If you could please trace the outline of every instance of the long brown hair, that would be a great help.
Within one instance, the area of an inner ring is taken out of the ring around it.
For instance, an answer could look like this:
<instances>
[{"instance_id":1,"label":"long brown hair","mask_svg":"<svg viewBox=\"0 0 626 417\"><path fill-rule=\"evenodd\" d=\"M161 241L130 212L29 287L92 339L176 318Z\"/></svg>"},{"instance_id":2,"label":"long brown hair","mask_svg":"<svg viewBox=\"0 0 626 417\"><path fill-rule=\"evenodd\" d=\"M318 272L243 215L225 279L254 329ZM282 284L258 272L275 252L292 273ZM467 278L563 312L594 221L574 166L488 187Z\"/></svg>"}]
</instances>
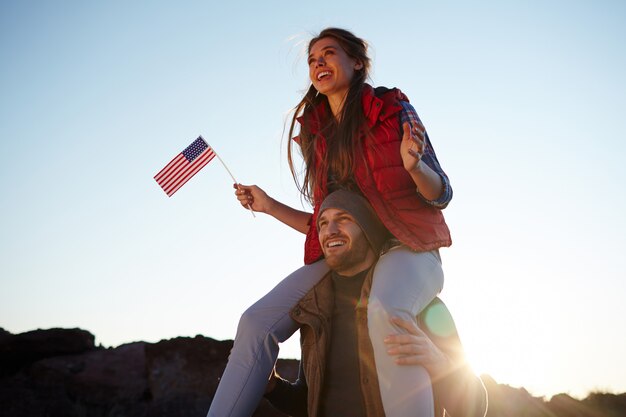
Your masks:
<instances>
[{"instance_id":1,"label":"long brown hair","mask_svg":"<svg viewBox=\"0 0 626 417\"><path fill-rule=\"evenodd\" d=\"M337 118L327 117L325 121L320 120L315 110L320 105L325 106L326 113L330 115L330 108L326 96L320 94L312 84L305 95L295 108L289 130L287 155L290 171L299 190L306 199L314 205L316 198L324 198L318 194L322 182L331 172L338 183L348 182L352 175L355 158L363 157L361 147L357 146L360 142L355 139L359 133L359 129L366 126L361 103L361 98L364 86L369 74L371 63L367 53L368 45L366 41L343 29L337 28L326 28L309 41L308 48L309 53L314 44L323 38L331 37L336 40L349 57L362 64L362 68L355 71L343 106ZM293 162L292 139L297 119L301 115L305 116L299 132L299 142L305 166L304 176L301 184ZM317 143L322 136L326 137L327 150L325 155L316 155ZM317 134L311 134L310 119L311 114L317 118L314 122L318 124L324 122Z\"/></svg>"}]
</instances>

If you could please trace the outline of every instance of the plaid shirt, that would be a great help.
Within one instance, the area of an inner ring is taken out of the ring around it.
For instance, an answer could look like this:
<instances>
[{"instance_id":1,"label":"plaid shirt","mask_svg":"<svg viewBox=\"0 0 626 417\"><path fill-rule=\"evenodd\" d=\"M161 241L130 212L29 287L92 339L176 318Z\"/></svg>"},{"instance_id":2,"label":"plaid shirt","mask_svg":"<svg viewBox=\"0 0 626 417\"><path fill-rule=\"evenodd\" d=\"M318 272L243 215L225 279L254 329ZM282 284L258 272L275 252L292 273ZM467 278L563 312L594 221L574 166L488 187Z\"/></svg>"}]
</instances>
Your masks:
<instances>
[{"instance_id":1,"label":"plaid shirt","mask_svg":"<svg viewBox=\"0 0 626 417\"><path fill-rule=\"evenodd\" d=\"M443 189L439 198L435 200L429 200L425 198L418 192L421 198L428 204L437 208L442 209L448 205L452 198L453 194L449 179L441 167L438 161L434 150L430 141L427 133L425 133L426 146L421 161L425 163L441 177L443 185ZM409 102L401 101L401 103L403 110L400 114L400 124L401 126L406 122L412 125L413 121L422 123L414 108Z\"/></svg>"}]
</instances>

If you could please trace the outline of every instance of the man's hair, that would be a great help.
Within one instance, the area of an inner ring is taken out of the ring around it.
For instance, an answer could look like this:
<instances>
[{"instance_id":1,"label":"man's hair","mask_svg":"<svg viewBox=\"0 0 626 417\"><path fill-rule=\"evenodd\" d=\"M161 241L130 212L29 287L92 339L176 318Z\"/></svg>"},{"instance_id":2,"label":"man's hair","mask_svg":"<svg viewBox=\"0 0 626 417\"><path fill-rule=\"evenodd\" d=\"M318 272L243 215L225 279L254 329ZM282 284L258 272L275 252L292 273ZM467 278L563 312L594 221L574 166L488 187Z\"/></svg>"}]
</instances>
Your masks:
<instances>
[{"instance_id":1,"label":"man's hair","mask_svg":"<svg viewBox=\"0 0 626 417\"><path fill-rule=\"evenodd\" d=\"M347 190L337 190L326 197L320 207L317 226L319 230L319 219L324 210L331 208L343 210L350 214L363 231L372 248L376 254L379 254L385 242L390 236L390 234L380 220L370 204L365 198L358 194Z\"/></svg>"}]
</instances>

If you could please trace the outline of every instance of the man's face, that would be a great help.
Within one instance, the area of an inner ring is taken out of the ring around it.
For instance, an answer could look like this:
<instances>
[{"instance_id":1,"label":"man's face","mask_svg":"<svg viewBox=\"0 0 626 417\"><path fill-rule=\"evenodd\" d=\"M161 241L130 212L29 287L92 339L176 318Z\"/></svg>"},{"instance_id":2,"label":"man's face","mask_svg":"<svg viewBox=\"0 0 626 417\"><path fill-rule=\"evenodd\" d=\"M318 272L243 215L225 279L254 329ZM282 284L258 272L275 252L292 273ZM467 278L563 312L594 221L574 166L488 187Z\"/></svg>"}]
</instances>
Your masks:
<instances>
[{"instance_id":1,"label":"man's face","mask_svg":"<svg viewBox=\"0 0 626 417\"><path fill-rule=\"evenodd\" d=\"M319 217L318 224L319 240L325 256L326 261L330 268L341 275L350 276L354 275L366 269L371 266L375 259L375 255L371 247L362 230L353 217L347 212L343 210L330 208L323 211Z\"/></svg>"}]
</instances>

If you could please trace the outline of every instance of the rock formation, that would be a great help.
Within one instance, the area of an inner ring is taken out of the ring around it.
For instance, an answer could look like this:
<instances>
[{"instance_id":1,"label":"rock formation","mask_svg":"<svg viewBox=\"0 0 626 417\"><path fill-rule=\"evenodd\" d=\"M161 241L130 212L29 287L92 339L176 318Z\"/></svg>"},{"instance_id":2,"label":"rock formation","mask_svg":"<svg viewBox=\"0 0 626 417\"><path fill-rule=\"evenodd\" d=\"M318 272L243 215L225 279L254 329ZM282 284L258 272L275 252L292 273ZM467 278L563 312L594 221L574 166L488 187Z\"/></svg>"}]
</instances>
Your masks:
<instances>
[{"instance_id":1,"label":"rock formation","mask_svg":"<svg viewBox=\"0 0 626 417\"><path fill-rule=\"evenodd\" d=\"M38 330L15 335L0 329L0 417L205 417L232 346L232 341L217 341L203 336L183 337L152 343L140 342L125 344L115 348L96 347L93 334L81 329L58 329ZM488 376L482 376L489 393L489 417L626 417L626 394L619 395L595 393L580 401L564 394L556 395L549 401L532 396L525 390L498 384ZM297 375L297 360L279 360L277 366L281 375L293 381ZM263 400L253 417L285 417Z\"/></svg>"},{"instance_id":2,"label":"rock formation","mask_svg":"<svg viewBox=\"0 0 626 417\"><path fill-rule=\"evenodd\" d=\"M13 335L0 329L0 416L59 417L154 417L162 416L197 417L205 416L232 347L232 341L218 341L201 336L176 338L155 343L136 342L107 349L94 346L94 336L81 329L48 329ZM297 373L297 360L279 360L278 369L282 376L295 377ZM260 405L254 417L284 416L265 403Z\"/></svg>"}]
</instances>

